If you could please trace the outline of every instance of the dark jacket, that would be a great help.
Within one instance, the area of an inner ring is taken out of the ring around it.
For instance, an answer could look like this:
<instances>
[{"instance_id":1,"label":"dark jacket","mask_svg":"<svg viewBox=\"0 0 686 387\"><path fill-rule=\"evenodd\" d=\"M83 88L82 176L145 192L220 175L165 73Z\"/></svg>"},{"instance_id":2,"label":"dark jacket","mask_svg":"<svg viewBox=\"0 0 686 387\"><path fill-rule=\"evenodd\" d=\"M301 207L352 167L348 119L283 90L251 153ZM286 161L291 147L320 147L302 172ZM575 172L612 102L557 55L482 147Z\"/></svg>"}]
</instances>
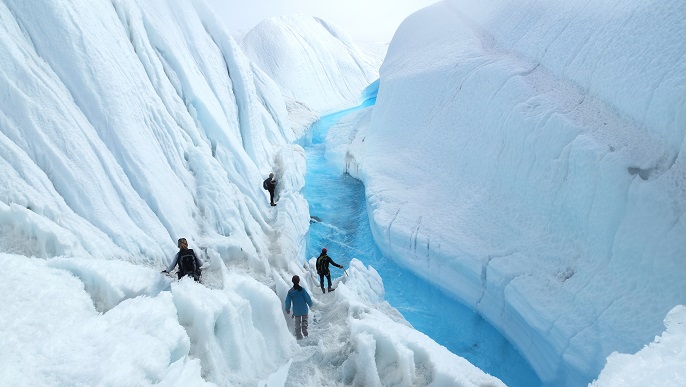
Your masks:
<instances>
[{"instance_id":1,"label":"dark jacket","mask_svg":"<svg viewBox=\"0 0 686 387\"><path fill-rule=\"evenodd\" d=\"M325 253L321 253L316 262L317 273L320 275L330 275L329 264L343 269L343 266L336 263Z\"/></svg>"},{"instance_id":2,"label":"dark jacket","mask_svg":"<svg viewBox=\"0 0 686 387\"><path fill-rule=\"evenodd\" d=\"M270 191L274 191L276 187L276 180L272 178L267 178L263 183L263 185L266 189Z\"/></svg>"},{"instance_id":3,"label":"dark jacket","mask_svg":"<svg viewBox=\"0 0 686 387\"><path fill-rule=\"evenodd\" d=\"M185 253L190 252L195 258L196 268L196 272L200 272L200 269L203 263L202 262L194 253L192 249L185 249L187 250L180 251L176 254L171 264L167 269L166 272L171 272L178 263L179 255L183 252ZM183 271L182 267L179 264L179 271Z\"/></svg>"},{"instance_id":4,"label":"dark jacket","mask_svg":"<svg viewBox=\"0 0 686 387\"><path fill-rule=\"evenodd\" d=\"M301 290L298 290L294 287L289 290L285 301L285 305L286 311L290 311L292 302L294 316L303 316L308 314L308 304L310 308L312 305L312 301L309 295L305 289L301 287Z\"/></svg>"}]
</instances>

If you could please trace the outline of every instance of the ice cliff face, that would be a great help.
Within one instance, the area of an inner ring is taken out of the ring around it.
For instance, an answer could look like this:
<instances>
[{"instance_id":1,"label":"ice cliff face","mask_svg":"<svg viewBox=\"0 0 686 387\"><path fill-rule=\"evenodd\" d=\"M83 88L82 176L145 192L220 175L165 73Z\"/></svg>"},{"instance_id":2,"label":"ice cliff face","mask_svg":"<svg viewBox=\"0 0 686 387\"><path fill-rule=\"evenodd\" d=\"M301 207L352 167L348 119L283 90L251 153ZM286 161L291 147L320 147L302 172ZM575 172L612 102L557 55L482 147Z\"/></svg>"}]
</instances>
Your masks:
<instances>
[{"instance_id":1,"label":"ice cliff face","mask_svg":"<svg viewBox=\"0 0 686 387\"><path fill-rule=\"evenodd\" d=\"M125 257L129 260L153 262L169 254L177 237L216 240L215 236L232 236L221 242L259 255L253 246L263 243L269 231L263 221L261 178L274 168L288 176L288 166L274 157L294 136L279 88L263 73L252 67L237 45L203 6L183 1L158 1L30 2L8 0L0 3L2 58L0 88L4 105L0 111L2 158L1 222L8 235L1 243L4 251L47 257L66 254L89 254L102 257ZM302 180L293 179L294 189L285 188L297 193Z\"/></svg>"},{"instance_id":2,"label":"ice cliff face","mask_svg":"<svg viewBox=\"0 0 686 387\"><path fill-rule=\"evenodd\" d=\"M576 385L588 382L598 375L611 351L634 352L662 331L662 319L675 305L686 303L686 269L683 258L686 245L686 166L684 137L686 130L686 41L686 6L680 1L652 2L532 1L483 3L446 0L408 17L396 33L381 71L378 103L346 153L349 171L360 168L376 239L385 251L475 307L514 341L546 383Z\"/></svg>"},{"instance_id":3,"label":"ice cliff face","mask_svg":"<svg viewBox=\"0 0 686 387\"><path fill-rule=\"evenodd\" d=\"M267 284L286 287L280 273L302 266L292 258L303 255L302 239L308 227L307 205L300 192L304 183L305 160L300 147L289 144L302 133L294 131L279 88L262 72L254 67L202 3L182 1L7 1L0 2L0 259L9 276L0 288L6 313L0 323L4 382L14 385L145 385L150 383L196 385L258 382L287 361L295 345L281 314L281 300ZM179 237L186 237L206 264L206 287L189 282L175 283L158 272L170 263ZM280 177L280 208L294 216L274 216L260 182L272 170ZM225 266L233 266L253 276L230 274Z\"/></svg>"}]
</instances>

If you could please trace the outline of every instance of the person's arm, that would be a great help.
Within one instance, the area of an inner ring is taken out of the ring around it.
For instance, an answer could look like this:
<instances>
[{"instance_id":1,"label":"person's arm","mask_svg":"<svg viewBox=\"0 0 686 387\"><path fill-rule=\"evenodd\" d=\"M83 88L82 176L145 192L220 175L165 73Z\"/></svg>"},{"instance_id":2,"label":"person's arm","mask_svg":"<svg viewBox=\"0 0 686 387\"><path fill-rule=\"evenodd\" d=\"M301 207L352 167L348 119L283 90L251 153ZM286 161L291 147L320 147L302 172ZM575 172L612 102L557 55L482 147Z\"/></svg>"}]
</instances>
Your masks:
<instances>
[{"instance_id":1,"label":"person's arm","mask_svg":"<svg viewBox=\"0 0 686 387\"><path fill-rule=\"evenodd\" d=\"M178 253L177 253L172 261L170 266L162 272L166 272L168 273L172 271L177 264L178 258Z\"/></svg>"},{"instance_id":2,"label":"person's arm","mask_svg":"<svg viewBox=\"0 0 686 387\"><path fill-rule=\"evenodd\" d=\"M285 307L287 315L288 314L290 314L290 312L292 300L290 291L289 291L286 298L285 303Z\"/></svg>"},{"instance_id":3,"label":"person's arm","mask_svg":"<svg viewBox=\"0 0 686 387\"><path fill-rule=\"evenodd\" d=\"M343 266L338 264L335 262L329 257L329 260L331 264L339 268L343 268Z\"/></svg>"}]
</instances>

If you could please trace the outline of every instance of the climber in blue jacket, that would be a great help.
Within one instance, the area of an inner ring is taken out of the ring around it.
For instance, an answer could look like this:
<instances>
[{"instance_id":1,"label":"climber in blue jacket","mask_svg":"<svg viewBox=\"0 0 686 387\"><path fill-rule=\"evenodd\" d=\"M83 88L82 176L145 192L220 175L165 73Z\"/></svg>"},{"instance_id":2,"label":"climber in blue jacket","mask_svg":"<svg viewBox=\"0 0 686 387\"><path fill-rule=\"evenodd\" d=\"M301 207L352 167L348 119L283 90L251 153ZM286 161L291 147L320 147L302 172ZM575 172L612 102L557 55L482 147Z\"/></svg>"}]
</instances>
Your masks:
<instances>
[{"instance_id":1,"label":"climber in blue jacket","mask_svg":"<svg viewBox=\"0 0 686 387\"><path fill-rule=\"evenodd\" d=\"M292 278L293 287L289 290L285 300L285 305L286 313L290 314L292 303L293 309L293 314L295 321L295 335L298 340L308 336L308 306L312 307L312 300L306 290L299 285L300 280L299 276L295 275Z\"/></svg>"}]
</instances>

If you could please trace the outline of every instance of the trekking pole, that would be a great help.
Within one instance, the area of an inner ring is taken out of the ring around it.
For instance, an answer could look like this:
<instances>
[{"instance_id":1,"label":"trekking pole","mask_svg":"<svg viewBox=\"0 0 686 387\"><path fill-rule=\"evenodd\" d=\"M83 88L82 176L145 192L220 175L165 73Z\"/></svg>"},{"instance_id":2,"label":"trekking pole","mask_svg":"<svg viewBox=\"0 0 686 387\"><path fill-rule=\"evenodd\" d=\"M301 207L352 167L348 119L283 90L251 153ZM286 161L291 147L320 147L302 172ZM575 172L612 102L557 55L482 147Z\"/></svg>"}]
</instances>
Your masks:
<instances>
[{"instance_id":1,"label":"trekking pole","mask_svg":"<svg viewBox=\"0 0 686 387\"><path fill-rule=\"evenodd\" d=\"M343 269L346 276L347 278L348 276L348 274L346 270L345 269L344 267Z\"/></svg>"}]
</instances>

